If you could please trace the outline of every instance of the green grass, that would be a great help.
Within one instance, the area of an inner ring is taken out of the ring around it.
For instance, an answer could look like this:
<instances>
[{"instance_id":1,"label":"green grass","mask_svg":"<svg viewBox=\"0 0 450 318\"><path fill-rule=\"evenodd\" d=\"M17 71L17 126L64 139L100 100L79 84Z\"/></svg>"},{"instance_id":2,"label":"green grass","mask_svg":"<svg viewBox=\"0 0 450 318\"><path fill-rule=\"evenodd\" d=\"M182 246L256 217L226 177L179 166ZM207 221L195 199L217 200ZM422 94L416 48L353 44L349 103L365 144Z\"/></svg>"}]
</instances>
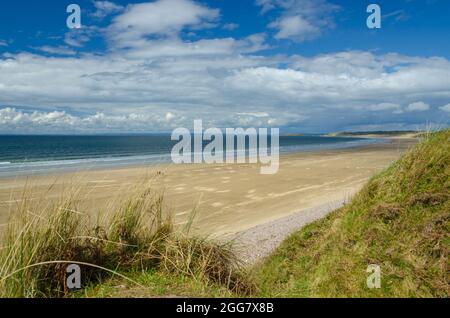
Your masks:
<instances>
[{"instance_id":1,"label":"green grass","mask_svg":"<svg viewBox=\"0 0 450 318\"><path fill-rule=\"evenodd\" d=\"M141 184L124 202L96 221L78 209L79 202L78 191L72 189L56 202L50 202L43 197L39 201L26 191L12 213L13 217L3 235L0 246L0 297L241 297L245 296L282 297L449 297L450 171L450 129L424 136L424 140L386 170L371 179L349 204L326 217L305 227L292 235L269 257L249 270L243 268L231 245L189 235L190 220L183 230L175 230L165 207L162 194L153 191L151 184ZM81 264L83 290L71 291L66 288L66 267L71 261ZM375 264L381 266L382 280L380 289L369 289L366 285L368 264Z\"/></svg>"},{"instance_id":2,"label":"green grass","mask_svg":"<svg viewBox=\"0 0 450 318\"><path fill-rule=\"evenodd\" d=\"M56 202L50 202L44 197L40 200L30 199L34 196L25 190L22 199L12 212L13 217L8 225L1 241L0 258L0 297L71 297L75 295L95 296L94 291L98 290L100 295L105 294L119 281L130 289L139 290L147 295L160 295L168 291L170 286L177 286L171 293L199 295L215 292L225 294L250 294L254 287L245 277L239 260L233 252L231 245L200 237L189 236L188 227L181 231L174 230L169 213L164 212L163 195L153 191L151 184L140 184L132 194L115 210L93 222L89 216L78 209L80 200L77 196L79 191L71 189ZM82 286L90 287L83 292L72 293L66 286L67 276L66 269L71 262L81 265Z\"/></svg>"},{"instance_id":3,"label":"green grass","mask_svg":"<svg viewBox=\"0 0 450 318\"><path fill-rule=\"evenodd\" d=\"M437 133L430 134L420 143L385 171L371 179L349 204L331 214L326 218L308 225L285 240L275 253L254 268L256 280L259 287L259 296L272 297L448 297L450 290L449 272L450 194L450 133L448 129ZM380 265L382 274L381 289L368 289L366 283L367 276L366 269L369 264Z\"/></svg>"},{"instance_id":4,"label":"green grass","mask_svg":"<svg viewBox=\"0 0 450 318\"><path fill-rule=\"evenodd\" d=\"M374 135L393 136L400 136L406 134L421 134L421 132L419 131L410 130L407 130L403 131L367 131L349 132L343 131L345 132L336 132L328 134L330 136L353 136L370 135Z\"/></svg>"},{"instance_id":5,"label":"green grass","mask_svg":"<svg viewBox=\"0 0 450 318\"><path fill-rule=\"evenodd\" d=\"M95 283L71 295L73 297L106 298L123 298L136 297L136 298L171 297L238 297L243 295L232 291L224 285L208 282L188 276L180 274L176 275L157 270L141 271L129 272L123 273L134 281L140 284L140 286L119 278L111 278L106 280L101 283Z\"/></svg>"}]
</instances>

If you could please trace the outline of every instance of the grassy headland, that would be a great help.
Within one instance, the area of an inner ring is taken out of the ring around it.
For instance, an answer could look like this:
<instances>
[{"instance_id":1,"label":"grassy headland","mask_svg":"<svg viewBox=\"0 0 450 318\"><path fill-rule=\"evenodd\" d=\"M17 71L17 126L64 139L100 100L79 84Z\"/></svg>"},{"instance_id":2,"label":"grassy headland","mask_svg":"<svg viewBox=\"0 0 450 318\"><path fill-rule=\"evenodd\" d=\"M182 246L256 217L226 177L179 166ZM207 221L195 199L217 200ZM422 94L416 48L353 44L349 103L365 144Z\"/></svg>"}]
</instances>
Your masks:
<instances>
[{"instance_id":1,"label":"grassy headland","mask_svg":"<svg viewBox=\"0 0 450 318\"><path fill-rule=\"evenodd\" d=\"M445 297L450 294L449 270L450 220L450 129L430 135L399 160L382 173L372 178L348 205L334 212L324 219L308 225L288 238L273 254L255 269L261 296L306 297ZM382 280L381 289L370 289L366 287L367 268L370 263L381 266Z\"/></svg>"},{"instance_id":2,"label":"grassy headland","mask_svg":"<svg viewBox=\"0 0 450 318\"><path fill-rule=\"evenodd\" d=\"M326 136L331 137L374 137L383 138L408 137L412 138L422 136L423 132L411 130L407 130L403 131L367 131L349 132L343 131L345 132L335 132L327 134Z\"/></svg>"}]
</instances>

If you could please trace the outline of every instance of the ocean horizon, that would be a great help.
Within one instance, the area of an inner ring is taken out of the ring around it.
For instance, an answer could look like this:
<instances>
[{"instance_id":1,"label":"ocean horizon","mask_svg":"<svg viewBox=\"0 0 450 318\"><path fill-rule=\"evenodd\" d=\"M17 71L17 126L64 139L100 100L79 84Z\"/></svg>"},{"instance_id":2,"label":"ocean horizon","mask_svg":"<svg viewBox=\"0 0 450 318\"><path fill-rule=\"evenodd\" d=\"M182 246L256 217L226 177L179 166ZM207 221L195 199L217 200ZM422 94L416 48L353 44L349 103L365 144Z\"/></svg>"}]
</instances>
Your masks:
<instances>
[{"instance_id":1,"label":"ocean horizon","mask_svg":"<svg viewBox=\"0 0 450 318\"><path fill-rule=\"evenodd\" d=\"M146 134L144 135L0 135L0 177L28 176L70 171L125 167L129 166L150 165L171 163L171 149L179 141L172 141L169 134ZM333 149L341 149L361 146L380 142L384 139L370 139L354 137L327 137L319 135L304 135L300 136L280 136L280 154ZM204 146L209 142L204 141Z\"/></svg>"}]
</instances>

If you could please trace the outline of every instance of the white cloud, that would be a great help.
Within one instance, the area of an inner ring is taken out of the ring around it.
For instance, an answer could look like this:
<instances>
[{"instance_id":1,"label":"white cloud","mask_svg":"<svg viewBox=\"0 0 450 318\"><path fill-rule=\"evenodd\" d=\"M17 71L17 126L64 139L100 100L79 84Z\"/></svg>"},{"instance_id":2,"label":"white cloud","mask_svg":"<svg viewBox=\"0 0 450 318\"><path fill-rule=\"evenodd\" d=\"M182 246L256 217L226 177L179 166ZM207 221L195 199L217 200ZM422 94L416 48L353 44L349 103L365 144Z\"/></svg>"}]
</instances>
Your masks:
<instances>
[{"instance_id":1,"label":"white cloud","mask_svg":"<svg viewBox=\"0 0 450 318\"><path fill-rule=\"evenodd\" d=\"M399 104L393 103L381 103L377 104L371 105L367 108L371 111L381 111L392 110L395 112L400 112L401 110L401 108Z\"/></svg>"},{"instance_id":2,"label":"white cloud","mask_svg":"<svg viewBox=\"0 0 450 318\"><path fill-rule=\"evenodd\" d=\"M276 96L284 100L293 101L297 100L315 102L321 101L334 105L351 100L375 100L379 103L392 101L383 101L387 95L395 102L411 95L424 95L429 97L442 95L446 97L450 92L450 80L445 73L450 69L450 62L444 59L428 58L414 59L396 56L394 60L390 55L377 56L370 53L347 52L344 58L340 53L336 54L323 55L311 58L296 58L291 68L287 69L282 69L271 67L262 67L248 68L236 71L233 76L227 79L230 84L237 89L249 91L265 95L269 98ZM397 70L389 73L384 69L389 67ZM358 64L362 58L367 60L367 64ZM338 57L340 61L339 65L334 64ZM408 66L401 65L408 60ZM303 68L306 63L309 67Z\"/></svg>"},{"instance_id":3,"label":"white cloud","mask_svg":"<svg viewBox=\"0 0 450 318\"><path fill-rule=\"evenodd\" d=\"M269 11L275 8L276 7L275 2L276 1L270 0L257 0L255 1L257 5L261 6L261 13L264 14Z\"/></svg>"},{"instance_id":4,"label":"white cloud","mask_svg":"<svg viewBox=\"0 0 450 318\"><path fill-rule=\"evenodd\" d=\"M260 33L241 38L210 38L195 40L184 40L182 34L195 28L207 27L218 20L219 11L188 0L160 0L155 2L130 5L124 13L116 17L104 33L92 26L79 33L70 33L66 38L74 41L73 46L82 46L94 36L106 35L109 46L106 51L93 54L83 53L76 56L56 55L53 47L40 47L55 56L25 53L0 55L0 64L0 132L44 131L141 131L168 130L172 127L189 126L195 118L203 118L205 126L232 127L238 125L261 126L276 125L316 131L322 129L325 121L327 131L358 124L389 125L395 117L395 123L403 119L411 124L423 122L423 113L415 112L401 113L419 100L424 103L441 105L447 103L450 97L450 60L438 57L425 58L393 54L376 54L369 52L351 51L311 56L266 56L257 53L268 48L265 34ZM428 109L427 120L441 120L442 112ZM278 0L266 3L280 5ZM322 27L314 21L313 26Z\"/></svg>"},{"instance_id":5,"label":"white cloud","mask_svg":"<svg viewBox=\"0 0 450 318\"><path fill-rule=\"evenodd\" d=\"M405 110L409 112L420 111L418 112L426 111L430 109L430 105L426 103L419 101L420 102L415 102L408 105Z\"/></svg>"},{"instance_id":6,"label":"white cloud","mask_svg":"<svg viewBox=\"0 0 450 318\"><path fill-rule=\"evenodd\" d=\"M94 5L96 9L96 11L90 14L91 16L96 18L101 19L109 15L114 14L120 12L124 9L124 7L115 3L108 1L93 1Z\"/></svg>"},{"instance_id":7,"label":"white cloud","mask_svg":"<svg viewBox=\"0 0 450 318\"><path fill-rule=\"evenodd\" d=\"M383 19L390 18L390 17L394 18L394 20L398 22L403 21L409 20L410 19L410 15L403 10L397 10L383 15L382 18Z\"/></svg>"},{"instance_id":8,"label":"white cloud","mask_svg":"<svg viewBox=\"0 0 450 318\"><path fill-rule=\"evenodd\" d=\"M88 42L95 36L102 32L101 31L98 27L94 26L91 26L83 25L83 27L78 29L73 29L66 33L64 39L65 44L78 48L83 46Z\"/></svg>"},{"instance_id":9,"label":"white cloud","mask_svg":"<svg viewBox=\"0 0 450 318\"><path fill-rule=\"evenodd\" d=\"M167 121L169 121L173 119L174 117L175 119L175 115L173 113L169 112L167 112L165 117Z\"/></svg>"},{"instance_id":10,"label":"white cloud","mask_svg":"<svg viewBox=\"0 0 450 318\"><path fill-rule=\"evenodd\" d=\"M239 28L239 24L233 23L227 23L225 24L224 24L222 28L226 30L232 31L238 28Z\"/></svg>"},{"instance_id":11,"label":"white cloud","mask_svg":"<svg viewBox=\"0 0 450 318\"><path fill-rule=\"evenodd\" d=\"M213 21L219 17L219 10L209 8L189 0L161 0L154 2L129 5L123 14L114 18L113 22L109 29L109 33L110 39L116 47L131 47L140 46L147 41L144 39L149 36L176 36L183 28L190 27L200 27L205 23Z\"/></svg>"},{"instance_id":12,"label":"white cloud","mask_svg":"<svg viewBox=\"0 0 450 318\"><path fill-rule=\"evenodd\" d=\"M0 40L0 47L4 46L4 47L8 46L8 43L6 41Z\"/></svg>"},{"instance_id":13,"label":"white cloud","mask_svg":"<svg viewBox=\"0 0 450 318\"><path fill-rule=\"evenodd\" d=\"M77 52L73 50L66 46L42 46L33 48L39 51L51 54L62 55L75 55L76 53Z\"/></svg>"},{"instance_id":14,"label":"white cloud","mask_svg":"<svg viewBox=\"0 0 450 318\"><path fill-rule=\"evenodd\" d=\"M274 28L280 30L276 33L275 38L280 39L289 39L293 38L300 41L303 41L309 37L317 37L320 33L320 28L313 25L301 16L287 16L283 17L276 21L271 23L268 27Z\"/></svg>"},{"instance_id":15,"label":"white cloud","mask_svg":"<svg viewBox=\"0 0 450 318\"><path fill-rule=\"evenodd\" d=\"M237 115L246 116L250 116L262 118L260 117L269 117L269 114L266 112L254 112L256 113L248 112L243 112L241 113L237 113Z\"/></svg>"},{"instance_id":16,"label":"white cloud","mask_svg":"<svg viewBox=\"0 0 450 318\"><path fill-rule=\"evenodd\" d=\"M281 16L269 24L269 27L278 30L274 37L277 39L290 39L294 41L300 42L318 37L322 34L323 30L334 28L334 20L332 15L339 10L339 6L330 3L324 0L256 0L257 5L262 7L262 14L277 8L282 10Z\"/></svg>"},{"instance_id":17,"label":"white cloud","mask_svg":"<svg viewBox=\"0 0 450 318\"><path fill-rule=\"evenodd\" d=\"M58 109L65 105L65 118L76 113L84 113L87 117L79 124L80 129L95 129L87 124L96 113L103 114L103 129L117 130L120 125L125 129L144 129L145 124L134 128L127 123L134 115L144 118L153 118L148 114L159 114L158 125L148 124L147 130L169 129L171 124L187 125L196 117L216 125L231 125L233 121L266 125L275 123L294 126L317 125L326 118L327 125L340 125L347 122L357 122L369 114L380 115L380 120L389 121L387 114L397 113L400 117L399 101L409 109L426 108L416 100L436 103L443 98L450 99L450 62L442 58L418 58L396 55L376 55L365 52L347 52L309 57L267 57L239 54L238 41L232 40L225 46L214 44L193 43L192 54L166 55L169 50L186 49L186 43L179 40L175 44L168 42L161 47L156 43L151 57L138 54L136 49L124 54L113 52L103 55L83 55L79 57L47 57L34 54L7 54L0 58L0 104L15 106L30 106L47 113L46 109ZM419 121L423 118L410 111L408 119ZM5 119L0 125L0 131L7 131ZM283 68L277 68L279 62L289 63ZM38 125L36 129L43 130L46 126ZM37 121L31 121L30 126L37 125Z\"/></svg>"},{"instance_id":18,"label":"white cloud","mask_svg":"<svg viewBox=\"0 0 450 318\"><path fill-rule=\"evenodd\" d=\"M438 124L425 124L421 123L417 124L413 123L414 124L410 124L403 122L391 122L389 123L376 124L352 125L341 127L342 131L360 131L358 132L365 131L369 132L372 131L380 131L385 130L389 131L400 130L414 130L419 131L438 130L442 128L442 126Z\"/></svg>"},{"instance_id":19,"label":"white cloud","mask_svg":"<svg viewBox=\"0 0 450 318\"><path fill-rule=\"evenodd\" d=\"M64 111L53 111L49 112L39 111L28 112L9 107L0 109L0 131L11 133L42 132L62 132L66 133L75 132L105 132L124 131L124 127L127 127L126 131L131 132L147 132L151 126L154 131L158 131L169 130L178 127L183 126L190 127L196 115L191 114L188 119L179 113L175 114L171 112L134 113L136 112L120 115L108 115L102 112L99 112L92 115L78 116L68 114ZM264 116L240 113L241 114L228 114L223 116L218 120L204 120L205 127L234 127L238 124L244 126L272 126L278 124L283 125L289 123L293 116L271 116L267 114ZM295 115L294 118L300 122L303 118Z\"/></svg>"},{"instance_id":20,"label":"white cloud","mask_svg":"<svg viewBox=\"0 0 450 318\"><path fill-rule=\"evenodd\" d=\"M43 111L25 112L12 108L0 109L0 128L9 128L10 130L22 132L33 131L37 129L43 129L47 132L58 131L108 131L123 130L123 126L129 126L128 131L148 131L148 126L153 126L159 129L170 126L169 122L174 120L175 116L171 112L165 115L159 114L141 114L131 113L124 115L106 115L102 113L81 117L68 114L63 111L41 112Z\"/></svg>"},{"instance_id":21,"label":"white cloud","mask_svg":"<svg viewBox=\"0 0 450 318\"><path fill-rule=\"evenodd\" d=\"M444 111L445 112L450 112L450 104L446 104L448 105L445 105L441 107L440 106L440 110Z\"/></svg>"}]
</instances>

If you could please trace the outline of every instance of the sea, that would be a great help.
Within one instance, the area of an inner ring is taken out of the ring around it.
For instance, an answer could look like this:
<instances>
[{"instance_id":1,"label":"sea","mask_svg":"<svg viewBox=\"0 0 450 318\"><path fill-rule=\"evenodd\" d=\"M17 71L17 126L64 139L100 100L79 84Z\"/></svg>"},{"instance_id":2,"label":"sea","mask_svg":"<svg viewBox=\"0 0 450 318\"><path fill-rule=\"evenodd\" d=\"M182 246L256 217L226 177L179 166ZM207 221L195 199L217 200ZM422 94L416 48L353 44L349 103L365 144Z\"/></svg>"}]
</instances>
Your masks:
<instances>
[{"instance_id":1,"label":"sea","mask_svg":"<svg viewBox=\"0 0 450 318\"><path fill-rule=\"evenodd\" d=\"M157 135L126 135L82 136L16 135L6 135L0 136L0 178L20 176L29 176L71 171L83 171L93 169L102 169L132 166L151 165L171 163L171 148L179 141L172 141L170 134L159 134ZM300 136L280 136L279 143L280 154L333 149L342 149L383 142L383 139L370 139L351 137L332 137L316 135L304 135Z\"/></svg>"}]
</instances>

